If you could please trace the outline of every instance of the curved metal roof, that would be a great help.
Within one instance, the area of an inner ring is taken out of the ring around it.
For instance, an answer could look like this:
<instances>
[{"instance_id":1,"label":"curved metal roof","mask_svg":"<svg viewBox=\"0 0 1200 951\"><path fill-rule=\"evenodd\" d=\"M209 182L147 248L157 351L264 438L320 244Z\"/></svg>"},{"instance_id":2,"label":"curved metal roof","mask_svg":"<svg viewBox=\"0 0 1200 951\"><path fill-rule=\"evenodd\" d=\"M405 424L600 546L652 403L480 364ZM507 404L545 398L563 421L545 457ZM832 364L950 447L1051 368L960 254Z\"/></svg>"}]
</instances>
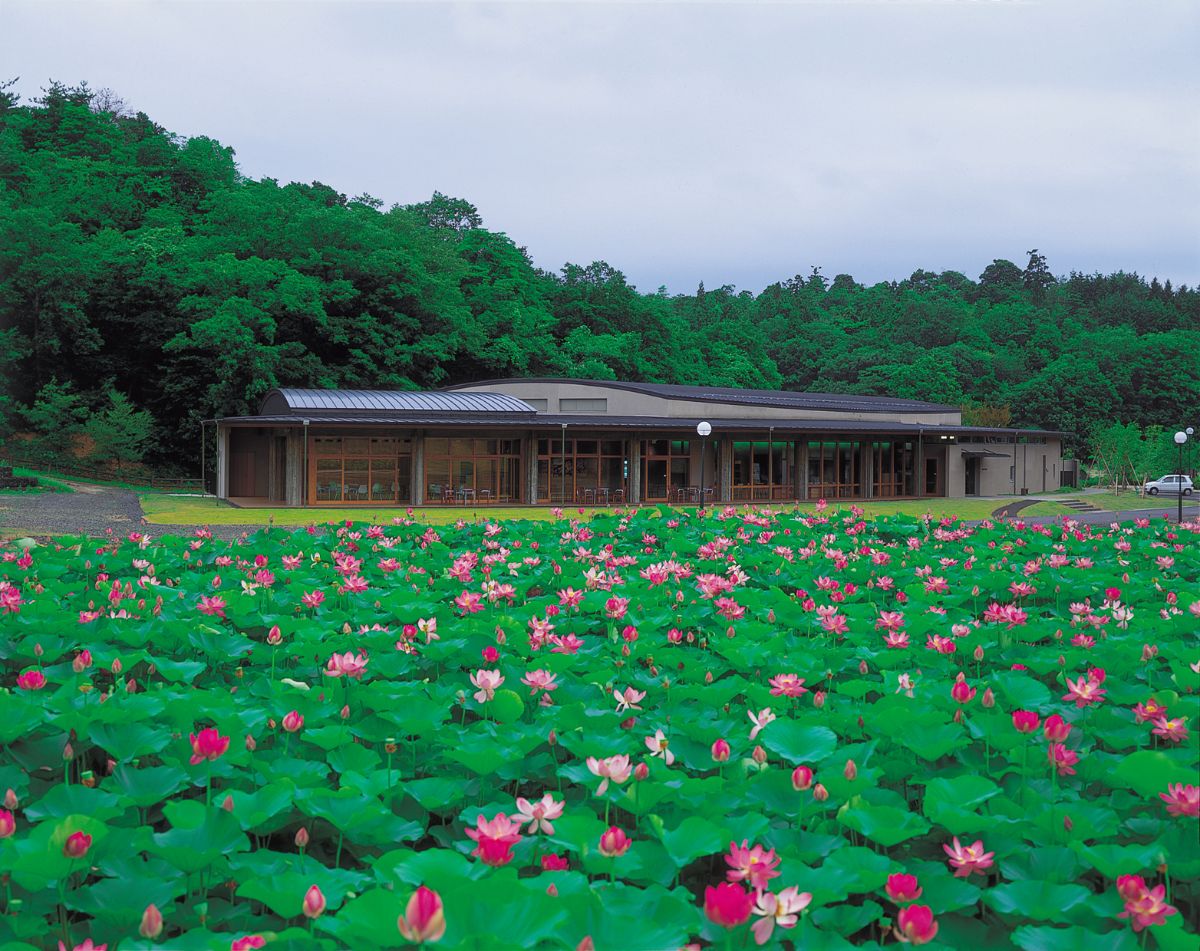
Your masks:
<instances>
[{"instance_id":1,"label":"curved metal roof","mask_svg":"<svg viewBox=\"0 0 1200 951\"><path fill-rule=\"evenodd\" d=\"M815 392L778 391L719 387L551 377L503 378L446 387L447 391L464 392L460 387L499 384L526 383L561 383L624 390L674 400L851 412L896 412L937 414L957 411L957 407L924 401L893 397Z\"/></svg>"},{"instance_id":2,"label":"curved metal roof","mask_svg":"<svg viewBox=\"0 0 1200 951\"><path fill-rule=\"evenodd\" d=\"M530 414L535 412L533 407L518 398L501 393L479 392L352 390L281 388L267 393L260 406L259 415L317 412L374 413L507 413Z\"/></svg>"}]
</instances>

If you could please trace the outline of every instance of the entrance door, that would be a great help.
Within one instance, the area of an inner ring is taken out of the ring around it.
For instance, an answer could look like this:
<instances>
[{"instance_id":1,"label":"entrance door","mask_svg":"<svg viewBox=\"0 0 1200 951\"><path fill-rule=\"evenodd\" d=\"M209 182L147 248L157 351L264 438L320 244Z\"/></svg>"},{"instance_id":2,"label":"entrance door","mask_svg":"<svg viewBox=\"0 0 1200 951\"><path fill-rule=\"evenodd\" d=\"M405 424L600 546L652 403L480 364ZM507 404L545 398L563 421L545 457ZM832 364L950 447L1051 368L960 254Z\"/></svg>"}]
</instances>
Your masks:
<instances>
[{"instance_id":1,"label":"entrance door","mask_svg":"<svg viewBox=\"0 0 1200 951\"><path fill-rule=\"evenodd\" d=\"M253 497L255 493L255 452L232 452L230 456L229 485L228 492L231 497Z\"/></svg>"},{"instance_id":2,"label":"entrance door","mask_svg":"<svg viewBox=\"0 0 1200 951\"><path fill-rule=\"evenodd\" d=\"M965 461L965 495L972 496L979 494L979 472L980 462L978 458L967 458Z\"/></svg>"},{"instance_id":3,"label":"entrance door","mask_svg":"<svg viewBox=\"0 0 1200 951\"><path fill-rule=\"evenodd\" d=\"M668 459L645 459L645 483L644 488L646 501L668 501Z\"/></svg>"},{"instance_id":4,"label":"entrance door","mask_svg":"<svg viewBox=\"0 0 1200 951\"><path fill-rule=\"evenodd\" d=\"M924 494L932 496L938 496L942 495L940 483L940 460L936 458L925 458L925 467Z\"/></svg>"}]
</instances>

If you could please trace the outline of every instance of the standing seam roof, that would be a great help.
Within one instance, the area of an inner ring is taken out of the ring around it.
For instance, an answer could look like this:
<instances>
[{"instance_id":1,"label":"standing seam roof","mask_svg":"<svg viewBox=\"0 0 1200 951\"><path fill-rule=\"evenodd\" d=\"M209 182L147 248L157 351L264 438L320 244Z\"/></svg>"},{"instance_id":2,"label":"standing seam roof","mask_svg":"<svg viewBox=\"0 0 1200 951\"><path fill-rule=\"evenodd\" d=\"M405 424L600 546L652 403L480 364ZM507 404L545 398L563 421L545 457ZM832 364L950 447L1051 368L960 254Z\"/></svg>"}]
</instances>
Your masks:
<instances>
[{"instance_id":1,"label":"standing seam roof","mask_svg":"<svg viewBox=\"0 0 1200 951\"><path fill-rule=\"evenodd\" d=\"M262 402L260 414L269 409L284 409L279 404L280 399L291 412L327 411L368 412L525 413L530 414L535 412L534 408L524 401L506 394L483 392L340 390L283 388L269 392Z\"/></svg>"}]
</instances>

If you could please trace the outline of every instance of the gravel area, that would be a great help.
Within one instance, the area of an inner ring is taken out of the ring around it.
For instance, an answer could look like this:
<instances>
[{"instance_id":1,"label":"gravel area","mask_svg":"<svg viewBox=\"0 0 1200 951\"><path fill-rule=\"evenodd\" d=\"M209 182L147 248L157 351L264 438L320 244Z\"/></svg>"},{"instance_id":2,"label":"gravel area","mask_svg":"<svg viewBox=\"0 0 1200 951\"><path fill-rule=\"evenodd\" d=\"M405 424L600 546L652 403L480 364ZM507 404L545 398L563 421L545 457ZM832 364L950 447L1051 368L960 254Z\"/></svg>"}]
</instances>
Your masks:
<instances>
[{"instance_id":1,"label":"gravel area","mask_svg":"<svg viewBox=\"0 0 1200 951\"><path fill-rule=\"evenodd\" d=\"M154 536L169 534L192 534L198 525L172 525L147 523L136 493L130 490L82 483L69 483L75 491L70 493L46 492L25 494L17 493L0 495L0 537L6 538L27 536L37 538L53 535L86 533L90 536L104 537L108 530L125 535L136 530ZM209 527L215 537L234 540L263 526L218 525Z\"/></svg>"}]
</instances>

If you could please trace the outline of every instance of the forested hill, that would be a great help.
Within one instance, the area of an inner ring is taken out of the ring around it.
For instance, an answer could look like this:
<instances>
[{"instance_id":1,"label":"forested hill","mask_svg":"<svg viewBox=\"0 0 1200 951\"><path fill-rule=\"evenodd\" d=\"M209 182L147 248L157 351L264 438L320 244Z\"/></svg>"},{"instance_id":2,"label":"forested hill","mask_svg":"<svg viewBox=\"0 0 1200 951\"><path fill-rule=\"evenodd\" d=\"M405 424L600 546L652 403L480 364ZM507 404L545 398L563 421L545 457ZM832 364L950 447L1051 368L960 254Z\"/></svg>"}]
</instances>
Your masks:
<instances>
[{"instance_id":1,"label":"forested hill","mask_svg":"<svg viewBox=\"0 0 1200 951\"><path fill-rule=\"evenodd\" d=\"M347 197L320 183L283 185L240 175L232 149L206 137L180 138L106 95L56 85L29 104L0 88L0 374L9 383L0 430L63 426L109 404L114 390L154 416L149 461L188 459L196 452L199 419L253 411L264 392L277 385L414 388L500 376L535 374L896 395L963 404L972 419L1066 429L1086 437L1100 421L1179 425L1200 407L1200 293L1131 274L1053 276L1041 253L1023 265L997 259L977 277L921 271L901 280L864 287L847 274L828 279L818 270L774 284L758 294L721 286L686 295L640 292L608 263L567 264L557 273L541 271L506 234L486 228L469 202L436 195L429 202L388 208L369 196Z\"/></svg>"}]
</instances>

